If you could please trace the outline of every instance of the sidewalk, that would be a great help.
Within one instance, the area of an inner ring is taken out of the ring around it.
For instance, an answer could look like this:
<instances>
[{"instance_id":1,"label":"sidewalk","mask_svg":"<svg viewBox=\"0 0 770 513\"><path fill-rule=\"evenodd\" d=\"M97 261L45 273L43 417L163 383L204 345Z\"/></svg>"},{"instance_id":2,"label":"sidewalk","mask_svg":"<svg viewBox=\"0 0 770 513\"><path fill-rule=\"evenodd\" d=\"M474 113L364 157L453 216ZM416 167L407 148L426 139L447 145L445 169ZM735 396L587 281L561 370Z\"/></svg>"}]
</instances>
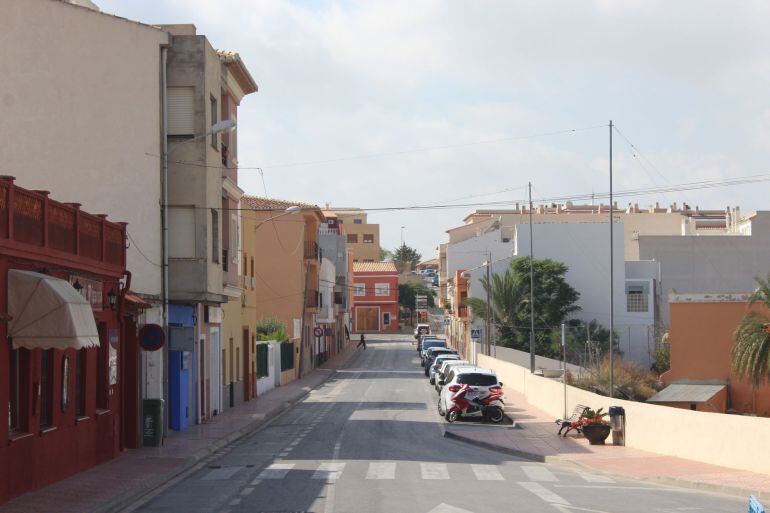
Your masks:
<instances>
[{"instance_id":1,"label":"sidewalk","mask_svg":"<svg viewBox=\"0 0 770 513\"><path fill-rule=\"evenodd\" d=\"M507 388L505 394L507 404L506 412L515 422L515 426L489 425L459 422L445 425L445 437L451 438L536 461L566 465L577 466L586 471L671 485L737 495L745 497L752 493L759 498L770 498L770 475L759 474L618 446L592 446L581 435L562 437L557 435L558 428L553 418L529 405L522 394Z\"/></svg>"},{"instance_id":2,"label":"sidewalk","mask_svg":"<svg viewBox=\"0 0 770 513\"><path fill-rule=\"evenodd\" d=\"M33 492L18 497L0 506L0 513L86 513L118 511L130 505L144 495L169 481L227 445L251 432L304 398L311 390L325 381L335 370L345 367L358 352L352 344L337 356L298 380L270 391L264 395L226 411L211 420L179 432L171 432L163 447L127 450L115 459Z\"/></svg>"}]
</instances>

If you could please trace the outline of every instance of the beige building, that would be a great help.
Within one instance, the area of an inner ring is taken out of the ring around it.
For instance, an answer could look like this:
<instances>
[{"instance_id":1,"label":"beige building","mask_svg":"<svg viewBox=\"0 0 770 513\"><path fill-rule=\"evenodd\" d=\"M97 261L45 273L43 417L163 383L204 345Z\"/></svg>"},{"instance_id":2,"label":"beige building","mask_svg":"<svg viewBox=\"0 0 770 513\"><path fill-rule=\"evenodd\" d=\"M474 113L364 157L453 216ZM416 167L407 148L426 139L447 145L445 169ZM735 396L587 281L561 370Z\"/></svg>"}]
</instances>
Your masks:
<instances>
[{"instance_id":1,"label":"beige building","mask_svg":"<svg viewBox=\"0 0 770 513\"><path fill-rule=\"evenodd\" d=\"M313 338L314 316L319 313L321 297L319 286L321 259L318 243L319 228L325 220L318 206L302 203L243 195L241 217L243 236L242 254L244 270L249 270L243 281L248 284L244 291L242 324L253 328L259 320L272 317L282 321L293 346L293 362L282 369L280 380L282 385L313 368ZM285 210L294 206L302 207L300 211L291 214Z\"/></svg>"},{"instance_id":2,"label":"beige building","mask_svg":"<svg viewBox=\"0 0 770 513\"><path fill-rule=\"evenodd\" d=\"M331 207L327 205L326 209L335 212L346 233L346 240L348 247L352 252L354 262L377 262L381 260L380 255L380 241L379 224L371 224L367 222L367 213L358 208L339 208Z\"/></svg>"}]
</instances>

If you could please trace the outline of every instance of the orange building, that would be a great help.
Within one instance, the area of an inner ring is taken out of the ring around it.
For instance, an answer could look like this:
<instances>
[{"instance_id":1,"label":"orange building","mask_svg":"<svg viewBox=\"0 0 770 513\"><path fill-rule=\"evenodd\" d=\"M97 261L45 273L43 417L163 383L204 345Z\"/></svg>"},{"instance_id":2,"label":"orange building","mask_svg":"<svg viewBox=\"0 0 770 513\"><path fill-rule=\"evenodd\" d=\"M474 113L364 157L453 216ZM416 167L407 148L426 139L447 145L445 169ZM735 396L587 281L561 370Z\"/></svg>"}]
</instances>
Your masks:
<instances>
[{"instance_id":1,"label":"orange building","mask_svg":"<svg viewBox=\"0 0 770 513\"><path fill-rule=\"evenodd\" d=\"M381 333L398 332L398 314L399 310L398 297L398 272L393 262L354 262L353 266L354 274L354 303L353 307L354 327L355 332L377 332Z\"/></svg>"},{"instance_id":2,"label":"orange building","mask_svg":"<svg viewBox=\"0 0 770 513\"><path fill-rule=\"evenodd\" d=\"M671 369L661 376L667 387L647 401L649 402L702 411L728 413L755 414L762 416L770 416L770 385L765 385L756 390L747 382L738 378L733 372L730 353L735 341L734 332L749 308L747 302L748 294L671 294L670 299L670 329ZM752 309L767 311L762 305L756 305Z\"/></svg>"}]
</instances>

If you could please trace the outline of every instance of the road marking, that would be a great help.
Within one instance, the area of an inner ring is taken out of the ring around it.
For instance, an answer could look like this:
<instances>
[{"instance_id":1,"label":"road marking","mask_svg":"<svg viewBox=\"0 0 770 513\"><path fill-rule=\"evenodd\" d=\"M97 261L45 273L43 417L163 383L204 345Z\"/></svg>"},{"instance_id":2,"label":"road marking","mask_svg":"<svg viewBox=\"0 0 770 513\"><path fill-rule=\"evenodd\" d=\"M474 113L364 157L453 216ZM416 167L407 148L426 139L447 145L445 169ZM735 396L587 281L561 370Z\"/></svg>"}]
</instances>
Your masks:
<instances>
[{"instance_id":1,"label":"road marking","mask_svg":"<svg viewBox=\"0 0 770 513\"><path fill-rule=\"evenodd\" d=\"M683 493L701 493L695 489L673 488L646 486L622 486L614 485L616 486L604 485L579 485L557 484L553 487L564 488L597 489L606 490L642 490L657 491Z\"/></svg>"},{"instance_id":2,"label":"road marking","mask_svg":"<svg viewBox=\"0 0 770 513\"><path fill-rule=\"evenodd\" d=\"M254 478L256 479L252 480L250 484L253 486L257 486L258 485L263 481L259 478Z\"/></svg>"},{"instance_id":3,"label":"road marking","mask_svg":"<svg viewBox=\"0 0 770 513\"><path fill-rule=\"evenodd\" d=\"M428 513L474 513L470 511L449 505L445 503L441 503L435 508L429 511Z\"/></svg>"},{"instance_id":4,"label":"road marking","mask_svg":"<svg viewBox=\"0 0 770 513\"><path fill-rule=\"evenodd\" d=\"M229 467L214 469L209 472L204 476L203 475L202 480L225 480L230 478L236 473L244 467L239 466L234 467Z\"/></svg>"},{"instance_id":5,"label":"road marking","mask_svg":"<svg viewBox=\"0 0 770 513\"><path fill-rule=\"evenodd\" d=\"M547 489L539 483L535 482L518 482L518 484L545 501L552 504L569 505L570 503L560 496L553 492Z\"/></svg>"},{"instance_id":6,"label":"road marking","mask_svg":"<svg viewBox=\"0 0 770 513\"><path fill-rule=\"evenodd\" d=\"M344 462L326 462L320 464L318 468L312 476L312 479L318 479L325 480L328 482L333 482L337 480L346 466Z\"/></svg>"},{"instance_id":7,"label":"road marking","mask_svg":"<svg viewBox=\"0 0 770 513\"><path fill-rule=\"evenodd\" d=\"M232 499L229 503L230 506L236 506L240 504L241 503L241 499L239 498L234 498L236 499Z\"/></svg>"},{"instance_id":8,"label":"road marking","mask_svg":"<svg viewBox=\"0 0 770 513\"><path fill-rule=\"evenodd\" d=\"M247 487L243 489L242 489L240 493L241 496L246 496L251 494L254 490L254 488L252 487Z\"/></svg>"},{"instance_id":9,"label":"road marking","mask_svg":"<svg viewBox=\"0 0 770 513\"><path fill-rule=\"evenodd\" d=\"M290 470L294 468L295 464L293 463L273 463L268 467L262 470L262 472L258 475L258 479L283 479L287 475Z\"/></svg>"},{"instance_id":10,"label":"road marking","mask_svg":"<svg viewBox=\"0 0 770 513\"><path fill-rule=\"evenodd\" d=\"M370 462L367 473L366 479L382 480L385 479L395 479L396 462Z\"/></svg>"},{"instance_id":11,"label":"road marking","mask_svg":"<svg viewBox=\"0 0 770 513\"><path fill-rule=\"evenodd\" d=\"M444 480L449 479L449 475L447 465L442 463L420 463L421 469L421 475L422 479L431 480Z\"/></svg>"},{"instance_id":12,"label":"road marking","mask_svg":"<svg viewBox=\"0 0 770 513\"><path fill-rule=\"evenodd\" d=\"M542 466L521 466L522 469L531 481L546 482L558 482L558 478L546 468Z\"/></svg>"},{"instance_id":13,"label":"road marking","mask_svg":"<svg viewBox=\"0 0 770 513\"><path fill-rule=\"evenodd\" d=\"M278 454L280 455L278 456L283 457L288 456L291 451L289 450L285 451L282 452Z\"/></svg>"},{"instance_id":14,"label":"road marking","mask_svg":"<svg viewBox=\"0 0 770 513\"><path fill-rule=\"evenodd\" d=\"M498 468L494 465L490 465L472 464L471 467L475 475L478 480L495 480L500 481L504 479Z\"/></svg>"},{"instance_id":15,"label":"road marking","mask_svg":"<svg viewBox=\"0 0 770 513\"><path fill-rule=\"evenodd\" d=\"M611 477L602 475L593 474L589 474L579 473L578 475L584 480L591 483L614 483L615 481Z\"/></svg>"}]
</instances>

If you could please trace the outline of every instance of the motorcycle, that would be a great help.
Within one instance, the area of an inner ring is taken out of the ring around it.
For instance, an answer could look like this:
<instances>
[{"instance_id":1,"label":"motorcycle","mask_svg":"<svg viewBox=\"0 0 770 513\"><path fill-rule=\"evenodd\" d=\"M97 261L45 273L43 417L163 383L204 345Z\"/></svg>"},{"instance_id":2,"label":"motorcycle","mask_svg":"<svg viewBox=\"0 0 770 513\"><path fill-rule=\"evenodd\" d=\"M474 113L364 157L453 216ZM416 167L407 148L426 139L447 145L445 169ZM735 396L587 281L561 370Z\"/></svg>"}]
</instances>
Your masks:
<instances>
[{"instance_id":1,"label":"motorcycle","mask_svg":"<svg viewBox=\"0 0 770 513\"><path fill-rule=\"evenodd\" d=\"M451 423L461 417L482 417L493 423L499 423L503 421L504 417L503 407L502 388L497 386L489 387L489 393L485 396L481 397L477 388L472 387L467 384L462 385L454 385L450 386L450 391L455 392L451 399L451 405L447 410L445 416L446 420ZM456 391L451 388L458 387Z\"/></svg>"}]
</instances>

